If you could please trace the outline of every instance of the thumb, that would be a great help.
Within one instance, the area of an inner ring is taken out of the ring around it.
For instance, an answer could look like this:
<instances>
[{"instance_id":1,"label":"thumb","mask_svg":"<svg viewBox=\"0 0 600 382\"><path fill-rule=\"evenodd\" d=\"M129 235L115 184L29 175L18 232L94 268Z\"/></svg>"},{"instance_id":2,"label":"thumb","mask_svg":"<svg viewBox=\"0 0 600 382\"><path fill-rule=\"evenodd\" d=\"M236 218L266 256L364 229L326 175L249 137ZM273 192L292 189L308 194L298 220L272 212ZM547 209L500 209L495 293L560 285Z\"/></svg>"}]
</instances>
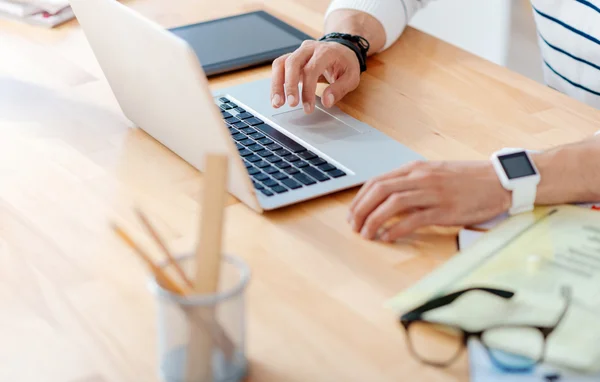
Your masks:
<instances>
[{"instance_id":1,"label":"thumb","mask_svg":"<svg viewBox=\"0 0 600 382\"><path fill-rule=\"evenodd\" d=\"M358 87L360 80L360 74L353 72L346 72L334 82L327 87L324 91L322 97L322 102L325 107L329 108L339 101L348 93L352 91Z\"/></svg>"}]
</instances>

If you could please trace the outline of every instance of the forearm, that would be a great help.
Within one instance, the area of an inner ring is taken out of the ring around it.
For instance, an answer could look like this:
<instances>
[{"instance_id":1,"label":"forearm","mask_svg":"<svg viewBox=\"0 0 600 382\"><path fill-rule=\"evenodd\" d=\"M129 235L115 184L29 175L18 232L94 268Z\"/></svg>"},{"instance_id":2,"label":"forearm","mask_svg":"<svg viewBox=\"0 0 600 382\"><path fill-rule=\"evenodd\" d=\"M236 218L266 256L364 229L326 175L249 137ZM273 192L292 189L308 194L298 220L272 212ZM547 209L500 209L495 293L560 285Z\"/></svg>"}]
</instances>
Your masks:
<instances>
[{"instance_id":1,"label":"forearm","mask_svg":"<svg viewBox=\"0 0 600 382\"><path fill-rule=\"evenodd\" d=\"M383 48L386 41L386 36L384 28L379 21L372 16L364 12L360 11L344 9L332 11L327 18L325 22L325 33L329 33L336 32L362 36L369 42L371 47L369 51L369 55L376 53Z\"/></svg>"},{"instance_id":2,"label":"forearm","mask_svg":"<svg viewBox=\"0 0 600 382\"><path fill-rule=\"evenodd\" d=\"M536 204L546 205L567 203L600 201L600 136L583 141L555 148L545 152L533 155L532 157L541 175L541 179L538 189Z\"/></svg>"}]
</instances>

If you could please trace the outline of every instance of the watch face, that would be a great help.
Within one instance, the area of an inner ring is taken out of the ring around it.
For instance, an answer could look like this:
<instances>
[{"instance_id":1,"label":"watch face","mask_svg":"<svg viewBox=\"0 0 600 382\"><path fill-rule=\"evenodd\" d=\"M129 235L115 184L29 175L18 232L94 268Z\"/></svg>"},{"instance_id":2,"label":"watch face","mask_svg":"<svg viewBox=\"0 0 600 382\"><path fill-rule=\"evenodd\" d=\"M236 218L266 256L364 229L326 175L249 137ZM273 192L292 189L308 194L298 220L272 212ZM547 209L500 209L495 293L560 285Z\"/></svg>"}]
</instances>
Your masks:
<instances>
[{"instance_id":1,"label":"watch face","mask_svg":"<svg viewBox=\"0 0 600 382\"><path fill-rule=\"evenodd\" d=\"M529 159L525 152L520 152L511 154L498 156L498 158L507 176L510 180L527 176L536 175L536 172Z\"/></svg>"}]
</instances>

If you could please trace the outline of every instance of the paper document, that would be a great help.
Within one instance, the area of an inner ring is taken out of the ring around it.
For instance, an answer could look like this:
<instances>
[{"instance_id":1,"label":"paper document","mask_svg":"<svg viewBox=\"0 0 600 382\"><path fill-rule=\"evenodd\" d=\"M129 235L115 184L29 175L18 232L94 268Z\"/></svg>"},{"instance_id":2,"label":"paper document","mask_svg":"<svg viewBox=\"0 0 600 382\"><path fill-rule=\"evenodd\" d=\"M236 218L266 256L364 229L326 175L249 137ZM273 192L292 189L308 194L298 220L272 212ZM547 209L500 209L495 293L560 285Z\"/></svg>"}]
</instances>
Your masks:
<instances>
[{"instance_id":1,"label":"paper document","mask_svg":"<svg viewBox=\"0 0 600 382\"><path fill-rule=\"evenodd\" d=\"M466 294L447 307L429 312L427 318L459 325L468 329L481 329L494 324L521 323L553 325L565 303L559 291L562 285L569 285L573 292L573 302L563 322L551 336L548 343L547 358L552 363L587 370L600 369L600 250L600 215L597 211L571 206L538 208L532 213L524 214L508 219L421 281L389 302L389 306L401 312L407 311L435 296L472 286L484 286L513 291L517 295L508 301L480 292ZM517 348L507 341L497 345L507 351L527 353L527 349Z\"/></svg>"}]
</instances>

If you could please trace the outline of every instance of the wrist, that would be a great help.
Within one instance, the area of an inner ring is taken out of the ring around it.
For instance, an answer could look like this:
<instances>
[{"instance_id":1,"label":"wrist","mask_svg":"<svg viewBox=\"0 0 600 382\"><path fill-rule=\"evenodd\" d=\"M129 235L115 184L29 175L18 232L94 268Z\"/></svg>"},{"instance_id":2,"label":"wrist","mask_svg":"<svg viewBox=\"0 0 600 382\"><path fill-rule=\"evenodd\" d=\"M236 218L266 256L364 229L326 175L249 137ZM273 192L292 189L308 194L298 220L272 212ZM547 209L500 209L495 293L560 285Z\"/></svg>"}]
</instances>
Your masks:
<instances>
[{"instance_id":1,"label":"wrist","mask_svg":"<svg viewBox=\"0 0 600 382\"><path fill-rule=\"evenodd\" d=\"M585 176L589 173L593 173L595 169L589 166L590 162L590 157L584 147L578 149L573 146L563 146L552 150L532 155L532 159L538 168L541 176L536 202L543 205L594 201L598 200L600 196Z\"/></svg>"},{"instance_id":2,"label":"wrist","mask_svg":"<svg viewBox=\"0 0 600 382\"><path fill-rule=\"evenodd\" d=\"M491 161L488 161L484 167L485 177L489 182L491 186L490 192L490 196L496 203L496 208L498 208L498 213L502 213L506 212L511 208L512 202L512 192L505 189L501 182Z\"/></svg>"}]
</instances>

